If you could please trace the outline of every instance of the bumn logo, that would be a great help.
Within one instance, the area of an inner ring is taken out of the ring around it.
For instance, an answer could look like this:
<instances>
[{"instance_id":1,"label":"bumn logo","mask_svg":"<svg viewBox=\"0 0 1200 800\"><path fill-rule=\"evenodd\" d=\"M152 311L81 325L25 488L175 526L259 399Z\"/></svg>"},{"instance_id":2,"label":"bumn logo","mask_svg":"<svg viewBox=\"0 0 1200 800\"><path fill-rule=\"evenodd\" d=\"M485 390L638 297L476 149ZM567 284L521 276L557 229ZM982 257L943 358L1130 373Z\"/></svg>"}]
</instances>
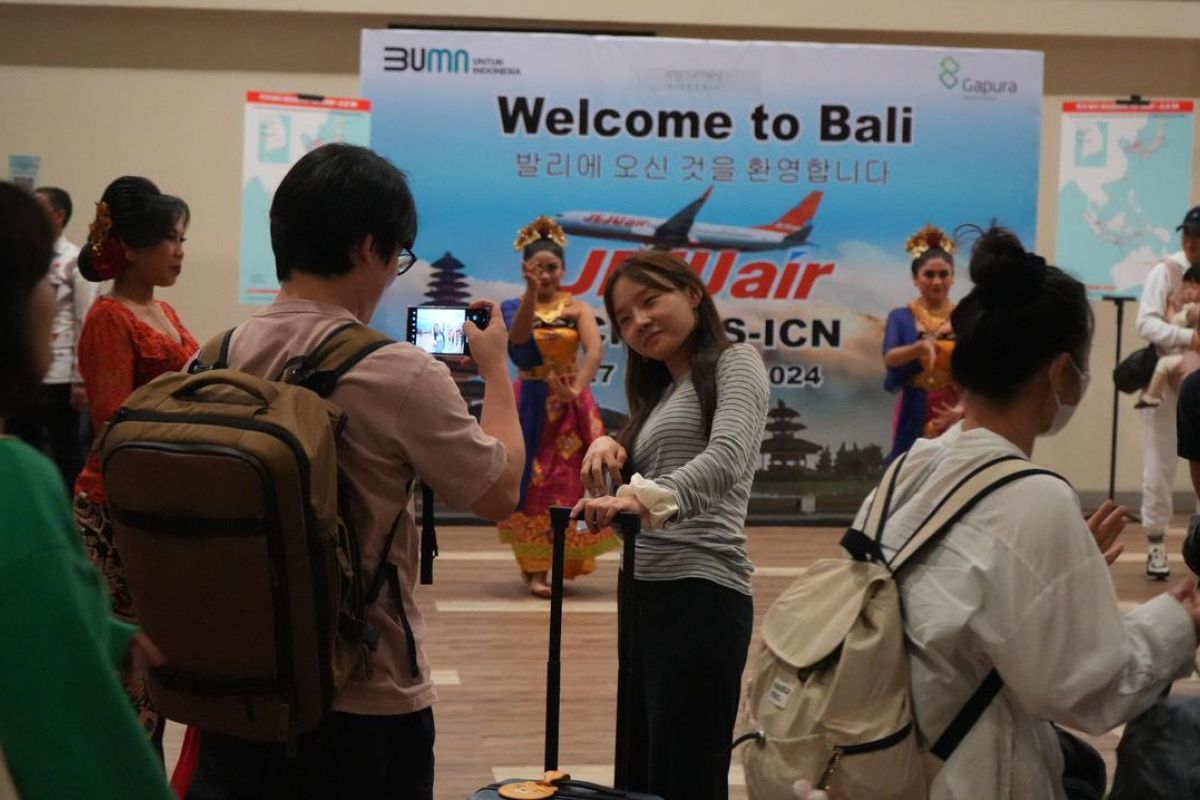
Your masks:
<instances>
[{"instance_id":1,"label":"bumn logo","mask_svg":"<svg viewBox=\"0 0 1200 800\"><path fill-rule=\"evenodd\" d=\"M946 56L941 60L940 65L942 69L939 80L947 90L955 88L959 82L957 75L961 68L960 64L951 56Z\"/></svg>"},{"instance_id":2,"label":"bumn logo","mask_svg":"<svg viewBox=\"0 0 1200 800\"><path fill-rule=\"evenodd\" d=\"M470 72L470 54L466 49L432 48L421 48L390 46L384 48L384 71L401 71L449 73Z\"/></svg>"}]
</instances>

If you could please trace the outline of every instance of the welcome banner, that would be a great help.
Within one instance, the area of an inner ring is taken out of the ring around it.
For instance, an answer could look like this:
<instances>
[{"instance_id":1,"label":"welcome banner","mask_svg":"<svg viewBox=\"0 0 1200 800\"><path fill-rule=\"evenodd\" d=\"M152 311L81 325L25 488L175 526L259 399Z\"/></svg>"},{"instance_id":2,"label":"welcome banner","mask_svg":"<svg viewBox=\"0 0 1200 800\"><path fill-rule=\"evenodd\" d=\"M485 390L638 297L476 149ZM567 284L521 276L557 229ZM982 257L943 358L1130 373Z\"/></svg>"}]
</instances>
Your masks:
<instances>
[{"instance_id":1,"label":"welcome banner","mask_svg":"<svg viewBox=\"0 0 1200 800\"><path fill-rule=\"evenodd\" d=\"M894 398L883 390L882 325L888 311L915 298L904 240L927 222L947 228L999 220L1030 242L1035 235L1043 56L1028 52L554 35L364 30L361 59L362 95L373 104L372 147L409 173L421 217L417 266L391 289L373 323L395 336L403 336L407 305L486 296L499 301L522 294L520 256L511 248L517 229L541 214L554 216L568 233L566 288L601 314L604 279L620 261L644 247L670 248L691 263L716 297L731 339L759 346L767 364L773 406L756 487L756 512L843 512L853 507L876 479L891 440ZM622 348L606 337L604 362L593 388L608 420L617 421L625 409ZM962 268L956 293L968 287Z\"/></svg>"}]
</instances>

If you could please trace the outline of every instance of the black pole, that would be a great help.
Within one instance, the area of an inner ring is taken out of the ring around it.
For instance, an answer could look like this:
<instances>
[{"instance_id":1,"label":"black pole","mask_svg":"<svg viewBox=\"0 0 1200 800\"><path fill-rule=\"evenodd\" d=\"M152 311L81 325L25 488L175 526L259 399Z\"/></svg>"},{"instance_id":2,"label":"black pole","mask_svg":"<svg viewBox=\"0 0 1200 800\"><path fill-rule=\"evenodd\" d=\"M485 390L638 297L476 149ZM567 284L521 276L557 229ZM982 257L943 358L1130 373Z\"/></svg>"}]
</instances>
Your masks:
<instances>
[{"instance_id":1,"label":"black pole","mask_svg":"<svg viewBox=\"0 0 1200 800\"><path fill-rule=\"evenodd\" d=\"M561 643L563 600L563 571L565 558L566 532L569 522L570 508L550 507L552 525L553 547L552 551L550 640L547 667L547 692L544 770L551 771L558 769L558 758L560 715L561 666Z\"/></svg>"},{"instance_id":2,"label":"black pole","mask_svg":"<svg viewBox=\"0 0 1200 800\"><path fill-rule=\"evenodd\" d=\"M1112 407L1108 498L1115 501L1115 477L1117 460L1118 438L1119 390L1113 382L1113 391ZM1122 356L1122 343L1124 304L1133 300L1132 296L1106 295L1101 298L1105 301L1114 303L1116 310L1116 330L1115 335L1116 349L1114 366L1120 364Z\"/></svg>"},{"instance_id":3,"label":"black pole","mask_svg":"<svg viewBox=\"0 0 1200 800\"><path fill-rule=\"evenodd\" d=\"M623 512L617 515L614 521L621 529L623 538L622 568L619 574L618 593L618 650L619 656L617 713L614 762L614 789L628 790L631 777L630 772L633 742L632 736L633 708L633 667L638 647L633 627L633 620L636 613L635 581L636 561L636 540L640 533L641 521L639 515Z\"/></svg>"}]
</instances>

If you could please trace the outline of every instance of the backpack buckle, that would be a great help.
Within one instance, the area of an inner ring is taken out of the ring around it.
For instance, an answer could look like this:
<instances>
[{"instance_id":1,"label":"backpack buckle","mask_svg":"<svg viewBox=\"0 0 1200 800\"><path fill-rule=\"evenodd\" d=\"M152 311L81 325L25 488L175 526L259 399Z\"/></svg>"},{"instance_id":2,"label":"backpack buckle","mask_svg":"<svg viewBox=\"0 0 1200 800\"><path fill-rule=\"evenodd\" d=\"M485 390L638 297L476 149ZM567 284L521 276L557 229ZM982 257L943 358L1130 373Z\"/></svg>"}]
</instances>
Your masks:
<instances>
[{"instance_id":1,"label":"backpack buckle","mask_svg":"<svg viewBox=\"0 0 1200 800\"><path fill-rule=\"evenodd\" d=\"M886 559L880 546L874 539L863 532L854 528L849 528L842 538L840 544L851 556L854 560L864 562L885 563Z\"/></svg>"}]
</instances>

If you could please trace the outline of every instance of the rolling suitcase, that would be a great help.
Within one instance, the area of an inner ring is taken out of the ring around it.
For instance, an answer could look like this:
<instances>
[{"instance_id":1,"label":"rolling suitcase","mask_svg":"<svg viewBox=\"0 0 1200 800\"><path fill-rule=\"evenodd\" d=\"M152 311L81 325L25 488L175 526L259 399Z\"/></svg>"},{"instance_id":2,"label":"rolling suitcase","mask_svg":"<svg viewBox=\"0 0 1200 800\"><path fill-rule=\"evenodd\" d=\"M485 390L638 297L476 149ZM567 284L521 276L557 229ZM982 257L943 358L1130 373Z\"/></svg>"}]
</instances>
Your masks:
<instances>
[{"instance_id":1,"label":"rolling suitcase","mask_svg":"<svg viewBox=\"0 0 1200 800\"><path fill-rule=\"evenodd\" d=\"M558 800L662 800L656 796L574 780L558 770L558 753L561 664L560 660L563 600L563 570L570 508L550 508L553 534L551 614L547 674L547 694L545 734L545 775L539 779L513 779L489 785L473 794L471 800L507 800L527 798L554 798ZM636 514L620 513L614 521L623 533L623 565L618 586L620 615L629 614L633 607L635 544L640 528L640 519ZM620 767L627 763L628 753L623 750L631 740L628 732L631 683L629 668L623 660L619 667L618 684L616 774L628 773ZM618 634L624 638L632 636L632 626L621 621ZM631 641L622 641L619 650L623 653L630 653Z\"/></svg>"}]
</instances>

